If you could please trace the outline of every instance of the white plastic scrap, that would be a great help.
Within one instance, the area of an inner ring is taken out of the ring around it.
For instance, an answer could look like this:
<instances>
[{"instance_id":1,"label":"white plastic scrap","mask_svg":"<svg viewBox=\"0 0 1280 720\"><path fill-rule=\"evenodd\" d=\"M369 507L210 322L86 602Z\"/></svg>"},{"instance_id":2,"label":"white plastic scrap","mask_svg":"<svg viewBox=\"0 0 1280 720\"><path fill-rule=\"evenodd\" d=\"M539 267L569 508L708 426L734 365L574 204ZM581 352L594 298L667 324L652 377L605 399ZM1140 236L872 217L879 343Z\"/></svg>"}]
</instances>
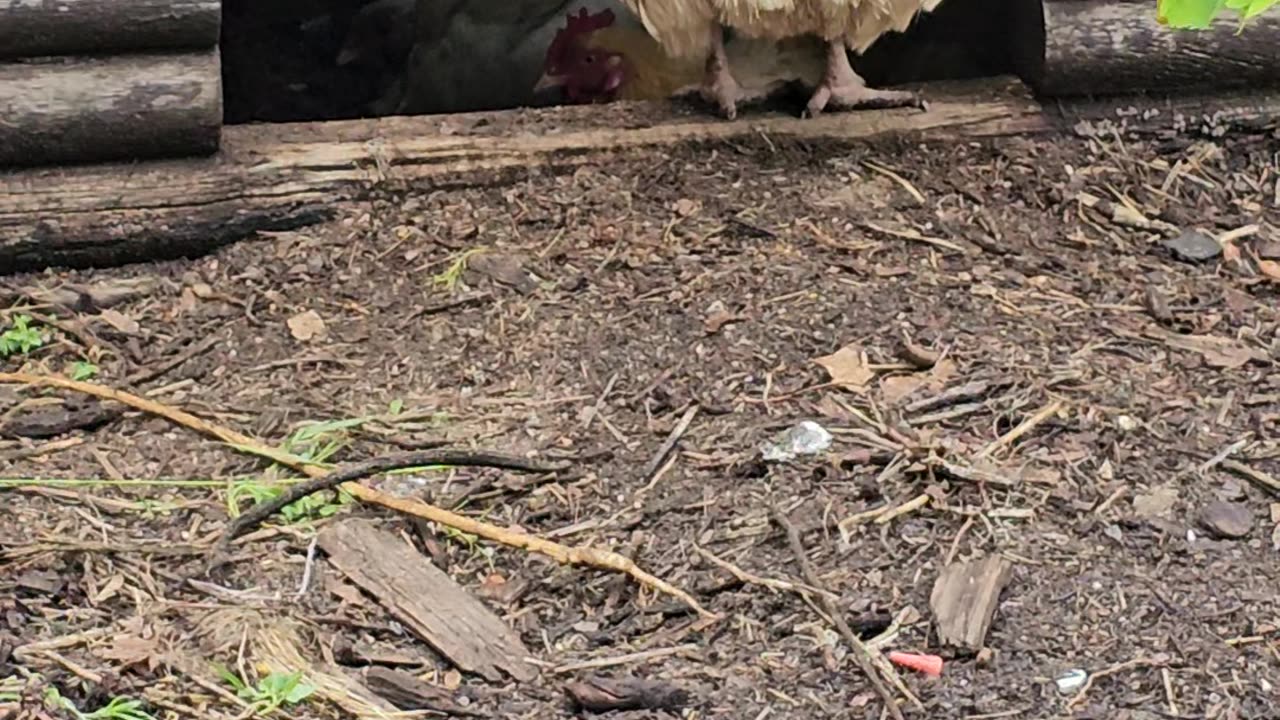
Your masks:
<instances>
[{"instance_id":1,"label":"white plastic scrap","mask_svg":"<svg viewBox=\"0 0 1280 720\"><path fill-rule=\"evenodd\" d=\"M762 447L763 459L768 462L784 462L792 460L801 455L813 455L827 450L832 445L833 437L822 425L812 421L803 421L788 430L777 438L774 443Z\"/></svg>"}]
</instances>

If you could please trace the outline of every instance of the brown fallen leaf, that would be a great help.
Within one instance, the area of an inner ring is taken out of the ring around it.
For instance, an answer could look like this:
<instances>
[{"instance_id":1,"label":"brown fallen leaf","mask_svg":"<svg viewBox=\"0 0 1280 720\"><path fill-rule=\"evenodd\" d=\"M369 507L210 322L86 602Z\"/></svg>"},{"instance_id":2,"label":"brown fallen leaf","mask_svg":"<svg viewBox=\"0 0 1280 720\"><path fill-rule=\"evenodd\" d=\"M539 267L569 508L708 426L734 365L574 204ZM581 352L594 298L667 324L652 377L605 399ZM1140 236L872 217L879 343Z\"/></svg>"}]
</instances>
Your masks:
<instances>
[{"instance_id":1,"label":"brown fallen leaf","mask_svg":"<svg viewBox=\"0 0 1280 720\"><path fill-rule=\"evenodd\" d=\"M842 348L833 354L817 358L813 361L825 368L830 376L832 384L856 392L865 392L867 384L875 377L875 372L869 369L864 353L856 347L850 345Z\"/></svg>"},{"instance_id":2,"label":"brown fallen leaf","mask_svg":"<svg viewBox=\"0 0 1280 720\"><path fill-rule=\"evenodd\" d=\"M1269 260L1258 260L1257 264L1260 272L1273 281L1280 282L1280 262Z\"/></svg>"},{"instance_id":3,"label":"brown fallen leaf","mask_svg":"<svg viewBox=\"0 0 1280 720\"><path fill-rule=\"evenodd\" d=\"M153 667L158 661L158 649L154 640L145 639L137 635L129 633L115 635L108 644L97 651L98 655L105 660L116 662L125 667L136 665L146 664Z\"/></svg>"},{"instance_id":4,"label":"brown fallen leaf","mask_svg":"<svg viewBox=\"0 0 1280 720\"><path fill-rule=\"evenodd\" d=\"M1152 334L1161 339L1170 347L1199 353L1208 365L1227 369L1235 369L1243 366L1252 361L1265 362L1269 360L1268 355L1260 349L1251 347L1238 340L1231 338L1207 335L1185 335L1154 328Z\"/></svg>"},{"instance_id":5,"label":"brown fallen leaf","mask_svg":"<svg viewBox=\"0 0 1280 720\"><path fill-rule=\"evenodd\" d=\"M299 341L306 342L313 340L323 340L327 335L327 328L325 322L315 310L309 310L293 316L287 321L287 325L293 337Z\"/></svg>"},{"instance_id":6,"label":"brown fallen leaf","mask_svg":"<svg viewBox=\"0 0 1280 720\"><path fill-rule=\"evenodd\" d=\"M120 312L112 309L106 309L101 311L99 317L121 333L128 335L137 335L140 331L140 326L136 321Z\"/></svg>"}]
</instances>

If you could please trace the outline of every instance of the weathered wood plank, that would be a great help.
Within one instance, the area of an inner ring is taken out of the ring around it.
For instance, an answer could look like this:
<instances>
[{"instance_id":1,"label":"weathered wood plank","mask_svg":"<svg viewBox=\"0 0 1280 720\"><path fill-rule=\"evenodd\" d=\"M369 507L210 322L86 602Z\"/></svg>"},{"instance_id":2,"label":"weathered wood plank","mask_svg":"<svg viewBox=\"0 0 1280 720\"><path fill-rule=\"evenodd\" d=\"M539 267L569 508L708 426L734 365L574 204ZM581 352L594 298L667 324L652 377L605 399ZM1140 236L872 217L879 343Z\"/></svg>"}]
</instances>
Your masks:
<instances>
[{"instance_id":1,"label":"weathered wood plank","mask_svg":"<svg viewBox=\"0 0 1280 720\"><path fill-rule=\"evenodd\" d=\"M221 19L221 0L0 0L0 58L85 54L147 50L187 50L212 48L218 44Z\"/></svg>"},{"instance_id":2,"label":"weathered wood plank","mask_svg":"<svg viewBox=\"0 0 1280 720\"><path fill-rule=\"evenodd\" d=\"M438 188L500 184L544 170L565 171L584 165L613 162L660 147L761 137L838 143L905 135L936 141L1061 132L1086 119L1119 118L1117 110L1131 108L1132 102L1055 104L1045 108L1024 95L929 92L933 102L928 112L894 111L825 114L811 121L769 114L725 122L700 115L676 115L662 105L617 105L340 122L226 127L221 154L208 159L0 173L0 273L56 266L97 266L198 254L262 230L284 230L325 219L340 200L362 197L371 189ZM1214 115L1218 123L1241 130L1273 126L1280 115L1280 94L1169 101L1143 100L1142 106L1159 114L1127 113L1123 122L1135 131L1169 130L1181 115L1194 127L1202 116Z\"/></svg>"},{"instance_id":3,"label":"weathered wood plank","mask_svg":"<svg viewBox=\"0 0 1280 720\"><path fill-rule=\"evenodd\" d=\"M1218 91L1247 88L1256 90L1280 85L1280 16L1266 13L1255 18L1243 33L1230 15L1218 19L1209 31L1177 31L1158 24L1154 3L1149 0L1047 0L1025 3L1023 14L1042 8L1043 35L1037 38L1033 21L1020 22L1029 32L1013 39L1021 75L1039 94L1054 96L1118 94L1140 92Z\"/></svg>"},{"instance_id":4,"label":"weathered wood plank","mask_svg":"<svg viewBox=\"0 0 1280 720\"><path fill-rule=\"evenodd\" d=\"M503 672L520 681L532 680L537 673L525 660L530 654L516 634L491 611L401 539L365 520L349 520L330 526L320 533L318 542L333 564L380 603L413 633L463 670L476 673L491 681L500 681Z\"/></svg>"},{"instance_id":5,"label":"weathered wood plank","mask_svg":"<svg viewBox=\"0 0 1280 720\"><path fill-rule=\"evenodd\" d=\"M930 603L939 640L944 644L977 651L983 647L998 604L1000 593L1011 577L1012 563L997 554L978 560L950 564L942 571L931 592Z\"/></svg>"},{"instance_id":6,"label":"weathered wood plank","mask_svg":"<svg viewBox=\"0 0 1280 720\"><path fill-rule=\"evenodd\" d=\"M204 155L217 151L221 126L221 103L219 58L217 48L188 54L122 56L106 58L54 58L36 62L0 63L0 167Z\"/></svg>"}]
</instances>

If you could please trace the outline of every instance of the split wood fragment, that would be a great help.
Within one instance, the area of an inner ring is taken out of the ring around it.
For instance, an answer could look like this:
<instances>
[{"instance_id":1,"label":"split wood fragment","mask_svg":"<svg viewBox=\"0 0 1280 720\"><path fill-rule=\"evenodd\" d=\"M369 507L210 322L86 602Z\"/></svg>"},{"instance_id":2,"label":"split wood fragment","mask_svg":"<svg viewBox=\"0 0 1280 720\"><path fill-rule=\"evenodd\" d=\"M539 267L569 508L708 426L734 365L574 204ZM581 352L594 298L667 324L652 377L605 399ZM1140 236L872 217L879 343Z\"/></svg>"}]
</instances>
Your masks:
<instances>
[{"instance_id":1,"label":"split wood fragment","mask_svg":"<svg viewBox=\"0 0 1280 720\"><path fill-rule=\"evenodd\" d=\"M423 502L394 497L356 483L347 483L341 486L343 490L360 500L377 504L512 547L545 555L564 564L583 565L627 574L643 586L676 598L707 619L719 619L719 615L709 612L688 593L644 571L629 559L614 552L586 547L570 547L535 536L515 532L463 516ZM163 418L223 441L243 452L260 456L315 478L324 476L327 471L297 456L269 447L250 437L204 420L182 410L105 386L77 381L58 376L23 373L0 373L0 383L62 388L113 401Z\"/></svg>"},{"instance_id":2,"label":"split wood fragment","mask_svg":"<svg viewBox=\"0 0 1280 720\"><path fill-rule=\"evenodd\" d=\"M940 574L932 589L930 602L939 639L942 643L977 651L983 647L996 609L1001 591L1010 579L1012 564L1000 555L991 555L980 560L950 564Z\"/></svg>"},{"instance_id":3,"label":"split wood fragment","mask_svg":"<svg viewBox=\"0 0 1280 720\"><path fill-rule=\"evenodd\" d=\"M518 635L492 611L455 582L448 574L434 565L396 535L362 519L347 519L322 530L316 539L332 563L358 586L369 594L412 633L464 671L478 674L493 682L501 681L504 673L519 681L529 681L536 677L536 671L524 660L531 655Z\"/></svg>"}]
</instances>

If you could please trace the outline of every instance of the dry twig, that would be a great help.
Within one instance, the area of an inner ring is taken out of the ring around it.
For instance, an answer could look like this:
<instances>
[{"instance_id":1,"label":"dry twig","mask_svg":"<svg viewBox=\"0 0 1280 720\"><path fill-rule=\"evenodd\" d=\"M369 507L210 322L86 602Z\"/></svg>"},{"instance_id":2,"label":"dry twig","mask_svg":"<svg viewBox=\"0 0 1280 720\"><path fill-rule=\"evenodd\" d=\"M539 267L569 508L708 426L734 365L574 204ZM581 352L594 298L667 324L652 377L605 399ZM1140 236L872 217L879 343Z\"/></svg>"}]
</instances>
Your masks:
<instances>
[{"instance_id":1,"label":"dry twig","mask_svg":"<svg viewBox=\"0 0 1280 720\"><path fill-rule=\"evenodd\" d=\"M896 720L903 720L902 714L893 695L883 680L872 651L854 633L835 604L824 593L816 597L824 612L829 616L839 632L852 649L855 662L883 701L888 712ZM821 584L813 567L808 558L798 529L786 516L780 508L773 508L771 514L773 521L784 531L804 578L809 585L820 588ZM892 683L910 699L918 708L924 709L918 700L902 685L900 680L886 674Z\"/></svg>"},{"instance_id":2,"label":"dry twig","mask_svg":"<svg viewBox=\"0 0 1280 720\"><path fill-rule=\"evenodd\" d=\"M613 552L591 548L569 547L534 536L521 534L463 516L423 502L393 497L350 481L342 486L343 490L360 500L375 503L505 545L545 555L564 564L583 565L625 573L644 586L679 599L705 618L719 619L687 593L642 570L629 559ZM131 394L100 385L81 382L58 376L44 376L25 373L0 373L0 384L20 384L63 388L106 399L164 418L232 445L243 452L266 458L315 478L325 477L326 471L297 456L269 447L254 439L233 430L211 423L184 411Z\"/></svg>"}]
</instances>

